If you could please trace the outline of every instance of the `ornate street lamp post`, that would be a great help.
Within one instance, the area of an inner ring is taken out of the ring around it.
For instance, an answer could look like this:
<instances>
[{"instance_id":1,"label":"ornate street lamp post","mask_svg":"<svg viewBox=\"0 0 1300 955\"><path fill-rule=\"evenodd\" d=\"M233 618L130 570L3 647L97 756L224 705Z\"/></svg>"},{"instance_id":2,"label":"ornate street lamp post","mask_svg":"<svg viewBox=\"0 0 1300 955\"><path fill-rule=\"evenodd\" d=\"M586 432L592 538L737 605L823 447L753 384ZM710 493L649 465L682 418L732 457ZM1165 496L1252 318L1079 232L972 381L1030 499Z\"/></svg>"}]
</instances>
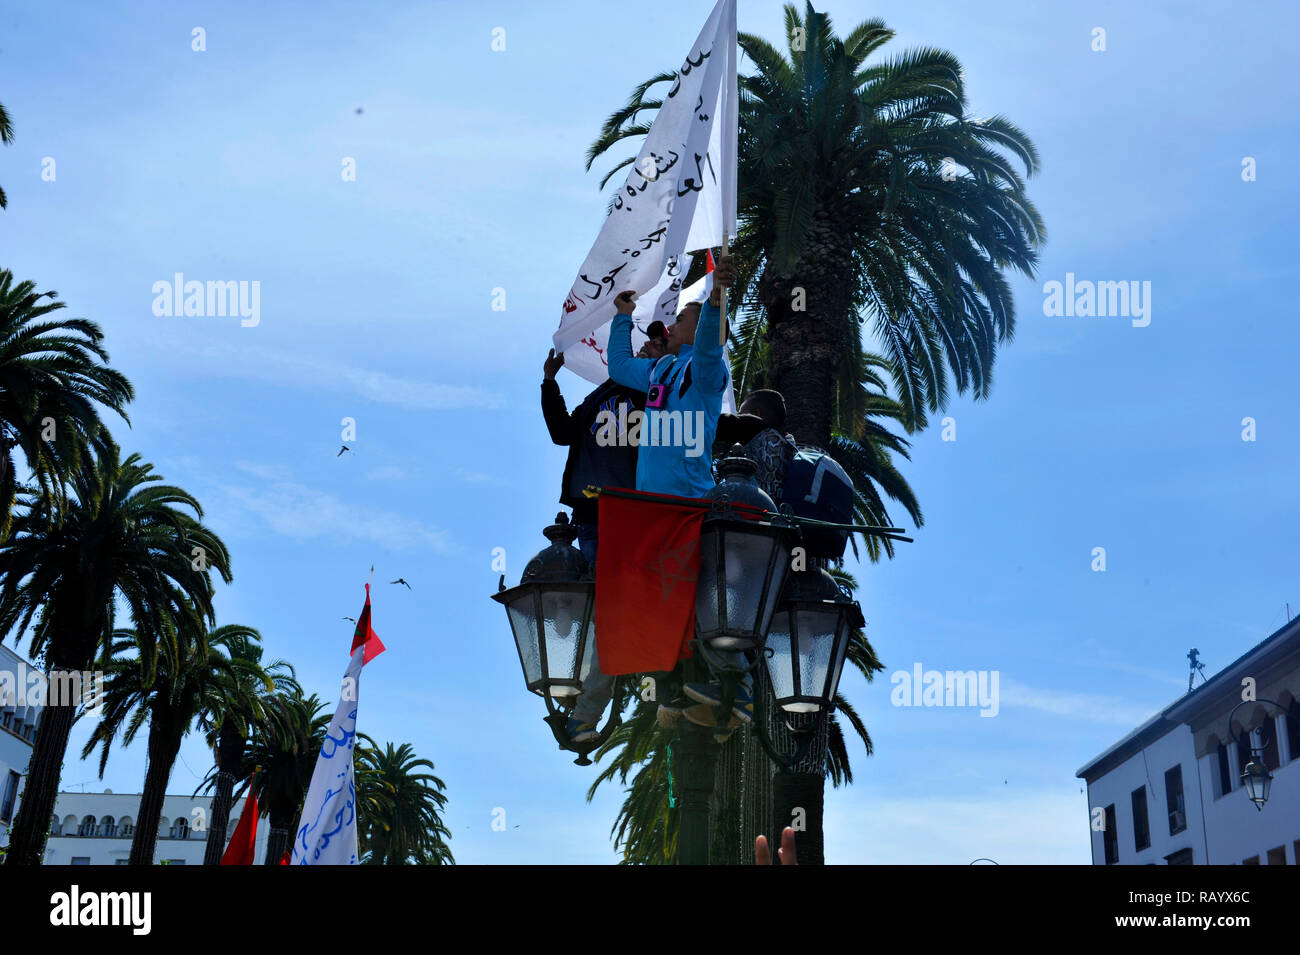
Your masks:
<instances>
[{"instance_id":1,"label":"ornate street lamp post","mask_svg":"<svg viewBox=\"0 0 1300 955\"><path fill-rule=\"evenodd\" d=\"M1257 749L1251 742L1251 757L1241 776L1244 788L1250 801L1255 805L1257 811L1261 811L1269 797L1273 778L1264 760L1263 750L1267 745L1264 727L1260 726L1260 745ZM1228 721L1228 734L1232 738L1232 721L1238 709L1244 706L1254 704L1266 704L1276 708L1286 716L1287 711L1280 704L1268 699L1245 700L1237 704L1230 713Z\"/></svg>"},{"instance_id":2,"label":"ornate street lamp post","mask_svg":"<svg viewBox=\"0 0 1300 955\"><path fill-rule=\"evenodd\" d=\"M673 749L679 782L678 864L708 864L712 837L709 820L718 751L718 741L729 735L732 705L741 678L759 664L758 653L752 662L741 662L740 652L761 650L789 568L794 528L776 514L776 505L754 480L756 466L736 448L718 463L719 482L707 495L713 510L704 520L700 538L701 557L696 600L696 639L692 642L700 660L691 667L699 677L712 673L721 685L721 700L715 711L719 722L715 730L680 720Z\"/></svg>"},{"instance_id":3,"label":"ornate street lamp post","mask_svg":"<svg viewBox=\"0 0 1300 955\"><path fill-rule=\"evenodd\" d=\"M791 572L769 630L766 651L768 673L776 705L788 716L785 724L795 745L795 752L787 757L776 752L759 724L760 740L778 766L788 773L805 760L814 737L814 715L834 712L836 694L852 632L866 624L860 607L827 570L824 560L814 560L812 568Z\"/></svg>"},{"instance_id":4,"label":"ornate street lamp post","mask_svg":"<svg viewBox=\"0 0 1300 955\"><path fill-rule=\"evenodd\" d=\"M582 743L572 743L565 731L568 712L582 691L583 683L590 673L595 645L594 608L594 577L588 561L573 544L577 531L563 512L543 532L551 544L528 561L519 585L506 590L503 574L493 599L505 606L528 690L544 698L548 715L544 718L561 748L578 754L577 765L590 765L589 753L603 743L620 720L615 706L610 719L595 739Z\"/></svg>"},{"instance_id":5,"label":"ornate street lamp post","mask_svg":"<svg viewBox=\"0 0 1300 955\"><path fill-rule=\"evenodd\" d=\"M768 670L777 704L788 713L814 713L833 710L835 696L852 632L865 625L861 608L831 575L820 560L810 569L791 573L768 634Z\"/></svg>"}]
</instances>

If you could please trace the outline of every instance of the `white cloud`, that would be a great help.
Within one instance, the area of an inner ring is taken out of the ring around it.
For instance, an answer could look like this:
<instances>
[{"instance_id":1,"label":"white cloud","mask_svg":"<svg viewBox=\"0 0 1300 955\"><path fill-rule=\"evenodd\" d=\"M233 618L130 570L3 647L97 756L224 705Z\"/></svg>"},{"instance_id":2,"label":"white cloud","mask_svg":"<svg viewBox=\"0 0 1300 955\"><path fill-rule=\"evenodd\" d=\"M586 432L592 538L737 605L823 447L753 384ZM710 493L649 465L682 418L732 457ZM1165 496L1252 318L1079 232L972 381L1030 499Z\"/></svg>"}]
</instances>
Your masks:
<instances>
[{"instance_id":1,"label":"white cloud","mask_svg":"<svg viewBox=\"0 0 1300 955\"><path fill-rule=\"evenodd\" d=\"M508 482L495 476L486 474L468 471L458 467L455 472L456 476L469 483L479 483L500 486L506 486Z\"/></svg>"},{"instance_id":2,"label":"white cloud","mask_svg":"<svg viewBox=\"0 0 1300 955\"><path fill-rule=\"evenodd\" d=\"M403 480L408 479L414 476L412 472L407 469L397 466L388 465L374 468L365 473L364 477L368 480Z\"/></svg>"},{"instance_id":3,"label":"white cloud","mask_svg":"<svg viewBox=\"0 0 1300 955\"><path fill-rule=\"evenodd\" d=\"M824 824L827 864L967 864L982 856L1003 864L1089 864L1090 852L1086 798L1074 789L1013 793L980 793L965 797L955 795L894 797L877 788L833 791L827 787Z\"/></svg>"},{"instance_id":4,"label":"white cloud","mask_svg":"<svg viewBox=\"0 0 1300 955\"><path fill-rule=\"evenodd\" d=\"M1000 679L999 696L1000 706L1027 708L1069 718L1082 719L1097 723L1112 724L1133 728L1147 721L1159 708L1135 704L1122 698L1049 689L1037 689L1005 678Z\"/></svg>"},{"instance_id":5,"label":"white cloud","mask_svg":"<svg viewBox=\"0 0 1300 955\"><path fill-rule=\"evenodd\" d=\"M258 518L275 533L298 540L329 538L333 540L368 540L390 549L429 548L441 554L455 553L456 548L445 531L413 520L409 517L356 504L288 479L281 469L236 461L237 469L263 480L255 486L228 484L219 485L220 491L234 506Z\"/></svg>"},{"instance_id":6,"label":"white cloud","mask_svg":"<svg viewBox=\"0 0 1300 955\"><path fill-rule=\"evenodd\" d=\"M406 378L324 358L245 347L236 348L212 345L190 347L169 339L150 342L173 353L180 349L196 357L210 359L209 373L267 382L308 391L348 391L364 399L411 410L457 410L475 408L492 410L505 407L504 395L474 386L453 385Z\"/></svg>"}]
</instances>

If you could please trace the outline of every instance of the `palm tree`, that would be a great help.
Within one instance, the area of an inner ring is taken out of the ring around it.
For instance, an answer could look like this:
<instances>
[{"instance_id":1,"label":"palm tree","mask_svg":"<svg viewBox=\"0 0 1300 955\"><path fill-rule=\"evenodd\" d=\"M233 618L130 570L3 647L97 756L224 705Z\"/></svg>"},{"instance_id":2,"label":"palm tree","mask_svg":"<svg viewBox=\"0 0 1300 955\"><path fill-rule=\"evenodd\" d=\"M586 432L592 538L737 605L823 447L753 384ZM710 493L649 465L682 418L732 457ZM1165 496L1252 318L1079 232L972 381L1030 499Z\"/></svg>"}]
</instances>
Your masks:
<instances>
[{"instance_id":1,"label":"palm tree","mask_svg":"<svg viewBox=\"0 0 1300 955\"><path fill-rule=\"evenodd\" d=\"M201 523L202 510L197 500L180 488L159 483L163 479L135 454L120 462L117 447L111 444L72 477L69 494L32 490L22 492L24 508L15 519L12 536L0 545L0 635L26 632L36 618L30 636L32 657L42 657L54 680L89 670L101 649L111 647L118 600L126 607L134 629L139 666L152 678L163 652L175 651L158 643L174 638L174 622L191 613L213 620L211 570L230 582L229 555L223 541ZM25 791L5 864L37 864L41 861L76 703L50 700L41 712Z\"/></svg>"},{"instance_id":2,"label":"palm tree","mask_svg":"<svg viewBox=\"0 0 1300 955\"><path fill-rule=\"evenodd\" d=\"M8 534L18 485L13 450L18 448L42 489L67 480L81 465L88 445L102 453L110 439L100 420L97 405L111 409L125 419L125 405L134 397L130 381L106 364L109 357L102 344L103 334L98 325L84 319L55 319L46 316L66 306L55 299L56 292L37 293L33 281L15 282L12 272L0 268L0 541ZM4 137L7 121L0 106L0 138Z\"/></svg>"},{"instance_id":3,"label":"palm tree","mask_svg":"<svg viewBox=\"0 0 1300 955\"><path fill-rule=\"evenodd\" d=\"M148 722L148 753L146 774L129 861L133 865L152 865L168 781L183 739L203 713L225 707L247 710L255 705L256 684L271 682L258 665L239 653L235 647L260 638L255 629L227 624L207 632L195 613L163 621L169 632L163 643L167 648L151 675L138 657L126 653L141 642L134 631L118 630L103 666L106 674L103 716L83 748L82 759L100 747L99 773L102 778L114 740L120 731L127 746Z\"/></svg>"},{"instance_id":4,"label":"palm tree","mask_svg":"<svg viewBox=\"0 0 1300 955\"><path fill-rule=\"evenodd\" d=\"M742 33L738 40L754 71L740 79L738 289L735 298L746 317L740 326L737 381L757 381L784 394L788 426L800 442L829 449L855 479L858 521L888 524L879 488L904 505L919 526L920 510L892 463L891 453L906 455L906 442L872 417L892 419L911 432L926 426L926 412L940 410L949 398L949 381L983 399L990 393L996 348L1014 333L1014 305L1005 270L1032 275L1046 231L1014 163L1033 176L1040 162L1028 136L1003 117L969 118L961 66L949 52L927 48L868 62L894 35L881 20L865 20L841 40L809 2L803 15L787 4L788 57L760 37ZM587 167L621 140L641 138L650 127L640 117L663 104L650 92L676 77L663 72L637 87L626 105L612 114L587 153ZM824 775L816 771L800 782L802 804L820 804ZM819 833L798 842L800 862L820 861ZM869 354L862 345L862 326L869 320L886 355ZM889 399L881 371L887 373L900 399ZM883 547L868 538L868 556L879 560ZM818 728L819 741L833 738L829 724Z\"/></svg>"},{"instance_id":5,"label":"palm tree","mask_svg":"<svg viewBox=\"0 0 1300 955\"><path fill-rule=\"evenodd\" d=\"M236 777L245 780L234 795L241 799L251 784L256 794L260 815L269 817L270 831L264 865L278 865L288 846L289 833L297 820L322 745L333 714L316 694L305 697L296 685L265 699L261 718L252 720L252 732L235 771ZM209 791L216 783L217 770L213 769L204 783L204 791Z\"/></svg>"},{"instance_id":6,"label":"palm tree","mask_svg":"<svg viewBox=\"0 0 1300 955\"><path fill-rule=\"evenodd\" d=\"M433 864L455 864L446 841L452 837L439 815L447 802L443 780L429 773L416 772L421 768L435 769L428 759L417 759L409 743L396 748L388 742L382 750L366 734L357 734L361 743L356 752L359 839L363 862L376 865Z\"/></svg>"},{"instance_id":7,"label":"palm tree","mask_svg":"<svg viewBox=\"0 0 1300 955\"><path fill-rule=\"evenodd\" d=\"M0 143L9 144L13 141L13 131L11 122L7 112L2 104L0 104ZM2 188L0 188L0 208L7 208L7 198Z\"/></svg>"},{"instance_id":8,"label":"palm tree","mask_svg":"<svg viewBox=\"0 0 1300 955\"><path fill-rule=\"evenodd\" d=\"M218 865L226 847L227 831L237 773L248 740L255 726L264 724L269 715L270 700L274 694L301 690L296 680L293 667L285 661L277 660L264 667L261 665L262 651L260 634L250 629L246 635L231 635L225 643L232 660L239 660L242 667L235 673L239 685L234 693L214 697L208 707L199 714L199 722L214 753L215 791L208 826L204 865Z\"/></svg>"},{"instance_id":9,"label":"palm tree","mask_svg":"<svg viewBox=\"0 0 1300 955\"><path fill-rule=\"evenodd\" d=\"M678 818L671 810L673 805L673 785L671 771L671 748L672 732L657 723L657 703L640 701L639 696L636 711L616 728L594 754L597 761L612 753L615 757L601 772L588 789L587 800L591 801L600 785L617 777L620 784L626 787L626 794L611 830L614 847L622 850L621 864L664 865L673 863L676 853ZM628 776L635 771L631 782L628 786Z\"/></svg>"},{"instance_id":10,"label":"palm tree","mask_svg":"<svg viewBox=\"0 0 1300 955\"><path fill-rule=\"evenodd\" d=\"M924 427L927 412L941 409L949 396L949 379L981 399L990 393L996 346L1014 333L1014 305L1004 269L1032 275L1045 228L1008 153L1031 175L1038 170L1039 158L1029 137L1004 117L970 118L960 62L949 52L927 47L868 63L895 34L881 20L865 20L841 40L809 2L803 15L787 3L788 57L756 35L741 33L738 42L755 69L740 79L738 213L738 299L759 313L771 354L771 386L786 396L790 426L799 440L827 448L830 439L835 381L861 352L861 325L869 318L884 347L909 428ZM587 154L588 167L618 141L642 137L649 127L638 116L663 104L647 95L675 76L664 72L637 87L626 105L611 115Z\"/></svg>"}]
</instances>

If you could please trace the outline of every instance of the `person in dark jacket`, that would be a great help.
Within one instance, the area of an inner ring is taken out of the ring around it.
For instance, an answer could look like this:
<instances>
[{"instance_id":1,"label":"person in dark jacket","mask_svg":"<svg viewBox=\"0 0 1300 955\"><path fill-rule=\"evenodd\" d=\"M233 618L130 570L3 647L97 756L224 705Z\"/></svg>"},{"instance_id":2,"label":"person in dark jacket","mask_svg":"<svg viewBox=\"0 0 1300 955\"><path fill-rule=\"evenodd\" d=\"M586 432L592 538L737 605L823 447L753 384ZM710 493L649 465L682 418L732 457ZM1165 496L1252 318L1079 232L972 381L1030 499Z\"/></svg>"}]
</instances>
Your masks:
<instances>
[{"instance_id":1,"label":"person in dark jacket","mask_svg":"<svg viewBox=\"0 0 1300 955\"><path fill-rule=\"evenodd\" d=\"M636 487L637 449L632 443L602 444L597 438L603 411L611 413L615 419L626 421L632 410L644 410L645 394L607 380L596 388L570 413L554 377L565 360L552 349L545 362L541 396L543 414L553 443L569 448L563 475L560 502L572 509L572 519L578 534L578 547L595 570L597 548L598 501L582 494L587 486ZM598 660L593 660L593 668L566 728L573 742L584 742L597 736L595 727L612 694L613 678L599 672ZM664 323L655 321L648 327L649 339L641 350L640 357L657 358L666 353L666 337Z\"/></svg>"}]
</instances>

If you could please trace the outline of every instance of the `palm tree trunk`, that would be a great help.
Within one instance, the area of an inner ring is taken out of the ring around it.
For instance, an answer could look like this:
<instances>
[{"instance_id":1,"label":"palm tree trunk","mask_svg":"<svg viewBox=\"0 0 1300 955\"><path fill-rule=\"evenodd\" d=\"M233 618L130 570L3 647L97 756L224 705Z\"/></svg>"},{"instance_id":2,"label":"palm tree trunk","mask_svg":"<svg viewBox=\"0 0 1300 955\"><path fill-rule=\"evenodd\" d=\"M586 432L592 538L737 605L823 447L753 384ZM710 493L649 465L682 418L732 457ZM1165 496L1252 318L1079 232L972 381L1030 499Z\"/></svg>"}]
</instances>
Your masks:
<instances>
[{"instance_id":1,"label":"palm tree trunk","mask_svg":"<svg viewBox=\"0 0 1300 955\"><path fill-rule=\"evenodd\" d=\"M10 865L42 865L51 820L57 796L62 767L76 708L75 701L64 705L52 705L47 701L40 714L25 786L17 817L14 823L5 862ZM52 683L55 673L64 672L63 666L51 670Z\"/></svg>"},{"instance_id":2,"label":"palm tree trunk","mask_svg":"<svg viewBox=\"0 0 1300 955\"><path fill-rule=\"evenodd\" d=\"M827 448L830 442L835 376L839 361L838 351L834 346L834 336L828 322L819 316L800 315L770 327L771 345L771 387L784 396L787 410L786 428L801 443Z\"/></svg>"},{"instance_id":3,"label":"palm tree trunk","mask_svg":"<svg viewBox=\"0 0 1300 955\"><path fill-rule=\"evenodd\" d=\"M158 835L170 773L180 746L181 734L169 731L154 718L150 726L146 777L137 815L137 825L133 838L129 859L129 865L153 865Z\"/></svg>"},{"instance_id":4,"label":"palm tree trunk","mask_svg":"<svg viewBox=\"0 0 1300 955\"><path fill-rule=\"evenodd\" d=\"M216 779L216 792L213 799L205 845L203 865L219 865L226 848L228 840L228 825L231 807L233 803L234 775L224 770L219 770Z\"/></svg>"},{"instance_id":5,"label":"palm tree trunk","mask_svg":"<svg viewBox=\"0 0 1300 955\"><path fill-rule=\"evenodd\" d=\"M288 846L289 821L282 819L277 819L274 812L270 819L270 828L268 838L266 854L264 865L278 865Z\"/></svg>"},{"instance_id":6,"label":"palm tree trunk","mask_svg":"<svg viewBox=\"0 0 1300 955\"><path fill-rule=\"evenodd\" d=\"M805 828L796 832L796 856L799 865L824 865L823 822L824 773L787 772L778 771L774 778L774 812L780 826L791 824L780 820L803 819Z\"/></svg>"},{"instance_id":7,"label":"palm tree trunk","mask_svg":"<svg viewBox=\"0 0 1300 955\"><path fill-rule=\"evenodd\" d=\"M847 346L859 332L849 271L852 263L841 232L825 210L818 211L791 279L765 278L760 293L767 308L770 345L771 386L786 398L786 428L800 443L829 448L837 375ZM798 864L824 864L822 810L824 796L827 717L819 713L814 720L815 733L808 759L791 773L779 772L774 779L774 831L790 824L798 808L805 827L796 834ZM782 728L773 733L779 749L786 751L786 741L792 742Z\"/></svg>"},{"instance_id":8,"label":"palm tree trunk","mask_svg":"<svg viewBox=\"0 0 1300 955\"><path fill-rule=\"evenodd\" d=\"M218 769L215 794L212 804L203 865L218 865L226 847L228 823L233 802L233 792L236 779L232 771L238 764L245 747L244 737L233 727L224 726L218 737L216 754Z\"/></svg>"}]
</instances>

